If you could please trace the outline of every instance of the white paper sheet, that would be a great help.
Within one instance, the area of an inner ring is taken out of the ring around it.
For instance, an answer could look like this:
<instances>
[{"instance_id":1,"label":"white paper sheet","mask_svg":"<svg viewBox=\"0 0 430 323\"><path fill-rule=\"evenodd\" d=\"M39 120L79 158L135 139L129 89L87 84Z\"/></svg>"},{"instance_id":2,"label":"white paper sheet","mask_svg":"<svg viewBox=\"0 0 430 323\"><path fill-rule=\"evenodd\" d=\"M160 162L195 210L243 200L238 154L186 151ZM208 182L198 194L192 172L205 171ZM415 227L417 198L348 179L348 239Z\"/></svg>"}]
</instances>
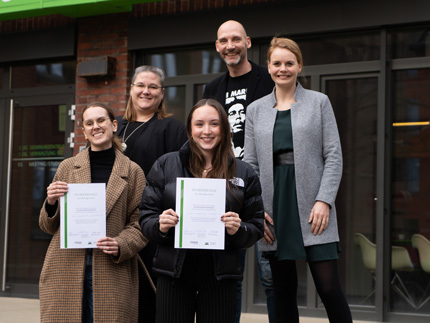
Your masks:
<instances>
[{"instance_id":1,"label":"white paper sheet","mask_svg":"<svg viewBox=\"0 0 430 323\"><path fill-rule=\"evenodd\" d=\"M221 215L225 213L226 189L226 179L178 178L177 178L176 201L176 212L179 216L179 222L175 228L175 248L198 249L214 249L223 250L225 242L225 224L221 220Z\"/></svg>"},{"instance_id":2,"label":"white paper sheet","mask_svg":"<svg viewBox=\"0 0 430 323\"><path fill-rule=\"evenodd\" d=\"M106 236L106 185L103 183L91 183L89 184L68 184L68 192L64 196L60 198L60 230L61 248L97 248L96 243L98 239Z\"/></svg>"}]
</instances>

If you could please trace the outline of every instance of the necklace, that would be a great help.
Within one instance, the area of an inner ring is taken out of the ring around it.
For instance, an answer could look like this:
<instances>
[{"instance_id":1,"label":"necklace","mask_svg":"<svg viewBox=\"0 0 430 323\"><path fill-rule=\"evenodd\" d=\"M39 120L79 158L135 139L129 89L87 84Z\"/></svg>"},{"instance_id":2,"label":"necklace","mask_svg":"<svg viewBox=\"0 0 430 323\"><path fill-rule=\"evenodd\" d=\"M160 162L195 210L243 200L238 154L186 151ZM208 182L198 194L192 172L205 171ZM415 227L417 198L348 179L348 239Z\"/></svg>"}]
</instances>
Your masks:
<instances>
[{"instance_id":1,"label":"necklace","mask_svg":"<svg viewBox=\"0 0 430 323\"><path fill-rule=\"evenodd\" d=\"M126 133L129 123L128 121L126 127L124 131L124 135L122 139L123 139L121 144L122 148L122 151L125 151L127 149L127 145L126 142L134 133L135 132L146 123L144 122L131 132L131 134L126 137Z\"/></svg>"},{"instance_id":2,"label":"necklace","mask_svg":"<svg viewBox=\"0 0 430 323\"><path fill-rule=\"evenodd\" d=\"M203 169L203 172L206 173L213 168L211 167L210 167L206 169Z\"/></svg>"}]
</instances>

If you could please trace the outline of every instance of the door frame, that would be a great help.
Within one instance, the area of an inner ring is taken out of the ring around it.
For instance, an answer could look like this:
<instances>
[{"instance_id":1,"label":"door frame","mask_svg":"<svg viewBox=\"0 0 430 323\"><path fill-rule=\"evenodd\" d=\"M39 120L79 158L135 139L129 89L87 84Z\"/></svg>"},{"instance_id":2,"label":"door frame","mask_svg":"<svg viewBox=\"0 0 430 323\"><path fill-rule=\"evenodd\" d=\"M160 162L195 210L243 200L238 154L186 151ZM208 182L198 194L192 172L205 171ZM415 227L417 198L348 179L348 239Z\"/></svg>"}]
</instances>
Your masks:
<instances>
[{"instance_id":1,"label":"door frame","mask_svg":"<svg viewBox=\"0 0 430 323\"><path fill-rule=\"evenodd\" d=\"M12 132L13 134L13 111L15 107L28 107L42 105L66 104L68 113L66 121L66 126L64 142L65 146L64 154L64 158L71 157L73 153L73 149L68 142L68 138L74 130L74 116L73 112L74 108L75 92L74 86L61 87L63 91L59 93L52 88L59 88L54 86L50 89L40 89L40 95L35 94L35 88L28 91L10 91L10 96L7 98L0 98L0 115L1 119L0 124L4 130L1 134L2 138L0 142L0 151L4 157L0 160L0 165L2 170L1 175L2 180L0 183L1 187L0 204L0 241L3 248L0 248L0 296L15 296L38 297L38 284L15 284L7 283L7 257L9 230L10 205L11 171L12 160L11 151L13 143Z\"/></svg>"}]
</instances>

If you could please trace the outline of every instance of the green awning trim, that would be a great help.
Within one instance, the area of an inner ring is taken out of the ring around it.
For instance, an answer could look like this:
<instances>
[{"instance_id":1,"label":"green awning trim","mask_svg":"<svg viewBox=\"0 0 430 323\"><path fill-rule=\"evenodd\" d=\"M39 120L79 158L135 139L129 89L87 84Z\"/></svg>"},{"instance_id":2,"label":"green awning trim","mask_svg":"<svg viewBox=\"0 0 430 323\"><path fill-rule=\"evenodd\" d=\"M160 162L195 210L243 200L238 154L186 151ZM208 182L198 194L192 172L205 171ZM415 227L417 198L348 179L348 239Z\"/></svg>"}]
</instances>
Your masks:
<instances>
[{"instance_id":1,"label":"green awning trim","mask_svg":"<svg viewBox=\"0 0 430 323\"><path fill-rule=\"evenodd\" d=\"M48 15L57 14L75 18L123 12L130 12L134 4L163 1L164 0L5 0L0 0L0 21L9 20Z\"/></svg>"}]
</instances>

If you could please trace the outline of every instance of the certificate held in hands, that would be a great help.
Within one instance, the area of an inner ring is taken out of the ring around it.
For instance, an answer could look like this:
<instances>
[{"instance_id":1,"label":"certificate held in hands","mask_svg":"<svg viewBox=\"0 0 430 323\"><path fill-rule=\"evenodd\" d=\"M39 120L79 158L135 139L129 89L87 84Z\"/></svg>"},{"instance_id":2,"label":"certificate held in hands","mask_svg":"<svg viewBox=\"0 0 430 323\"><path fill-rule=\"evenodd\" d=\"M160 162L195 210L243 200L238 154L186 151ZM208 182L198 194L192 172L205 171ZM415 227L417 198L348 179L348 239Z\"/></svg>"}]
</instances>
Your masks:
<instances>
[{"instance_id":1,"label":"certificate held in hands","mask_svg":"<svg viewBox=\"0 0 430 323\"><path fill-rule=\"evenodd\" d=\"M64 196L60 198L60 230L61 248L97 248L96 243L98 239L106 236L106 185L103 183L89 183L87 184L68 184L68 191Z\"/></svg>"},{"instance_id":2,"label":"certificate held in hands","mask_svg":"<svg viewBox=\"0 0 430 323\"><path fill-rule=\"evenodd\" d=\"M221 215L225 213L226 189L226 179L177 178L176 195L176 212L179 217L179 222L175 228L175 248L196 249L213 249L224 250L225 236L225 224L221 220Z\"/></svg>"}]
</instances>

